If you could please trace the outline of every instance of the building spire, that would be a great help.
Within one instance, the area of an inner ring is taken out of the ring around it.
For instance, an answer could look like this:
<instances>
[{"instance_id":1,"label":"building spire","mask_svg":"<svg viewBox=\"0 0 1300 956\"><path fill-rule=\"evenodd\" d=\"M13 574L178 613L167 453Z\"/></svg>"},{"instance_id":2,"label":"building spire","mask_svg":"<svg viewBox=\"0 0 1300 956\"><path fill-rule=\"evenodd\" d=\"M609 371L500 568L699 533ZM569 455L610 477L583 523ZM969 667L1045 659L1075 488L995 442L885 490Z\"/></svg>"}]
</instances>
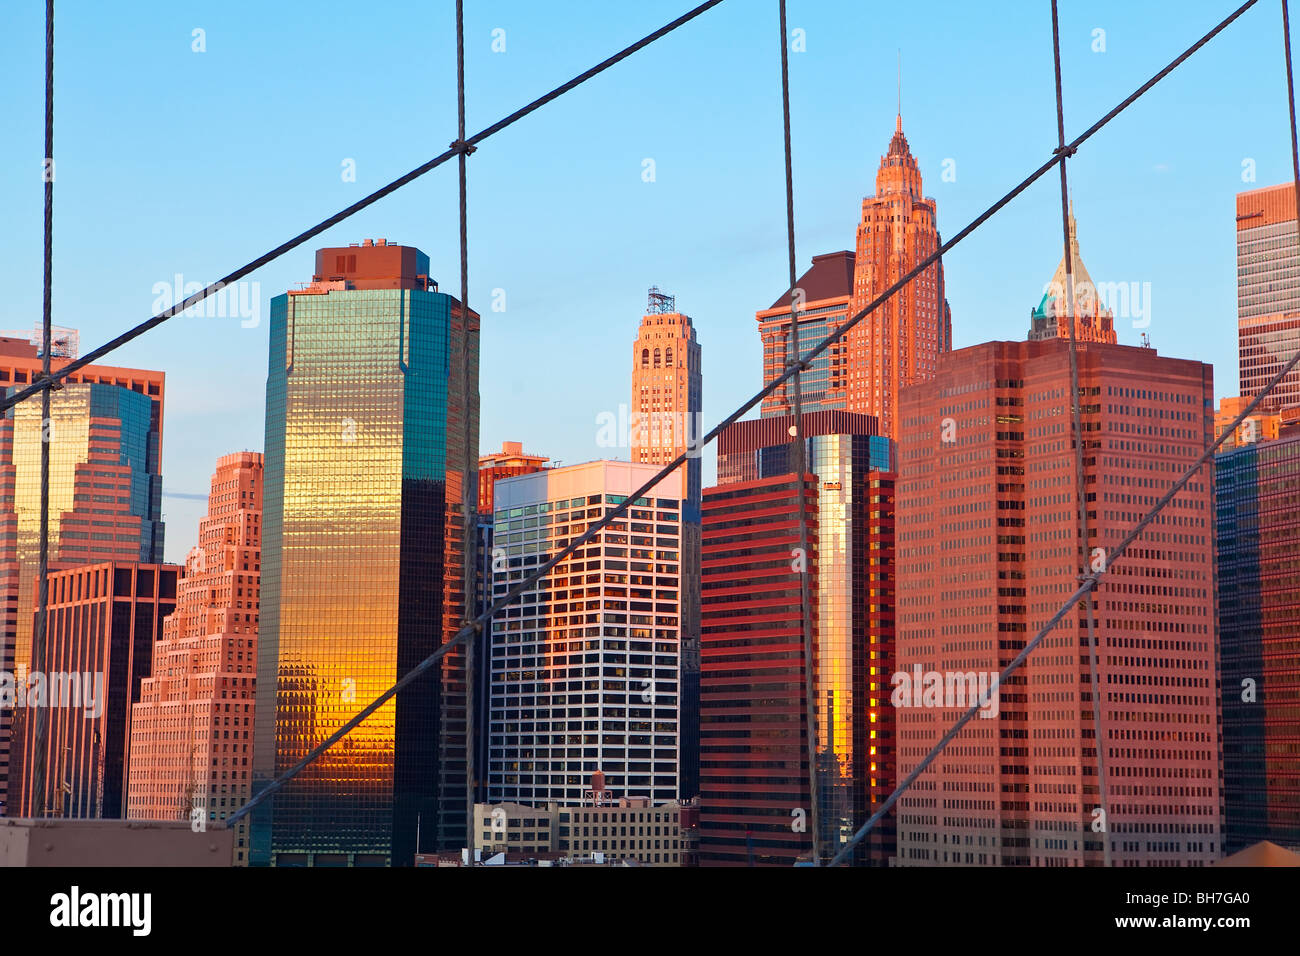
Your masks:
<instances>
[{"instance_id":1,"label":"building spire","mask_svg":"<svg viewBox=\"0 0 1300 956\"><path fill-rule=\"evenodd\" d=\"M898 108L896 126L896 132L902 133L901 120L901 47L898 51L898 76L897 80L898 98Z\"/></svg>"}]
</instances>

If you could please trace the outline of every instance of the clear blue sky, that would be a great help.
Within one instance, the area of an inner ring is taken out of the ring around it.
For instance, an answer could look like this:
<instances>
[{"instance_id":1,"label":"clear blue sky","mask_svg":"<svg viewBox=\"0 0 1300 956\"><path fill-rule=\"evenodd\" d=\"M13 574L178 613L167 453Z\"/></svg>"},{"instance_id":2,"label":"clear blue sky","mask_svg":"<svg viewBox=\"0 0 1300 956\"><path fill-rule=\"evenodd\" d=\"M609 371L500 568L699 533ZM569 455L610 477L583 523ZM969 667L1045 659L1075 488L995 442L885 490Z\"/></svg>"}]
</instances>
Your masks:
<instances>
[{"instance_id":1,"label":"clear blue sky","mask_svg":"<svg viewBox=\"0 0 1300 956\"><path fill-rule=\"evenodd\" d=\"M755 314L784 291L786 264L776 0L731 0L480 146L470 165L470 301L483 312L481 448L491 451L508 439L569 464L610 455L596 444L596 416L628 401L630 348L650 284L662 286L694 320L703 347L705 420L711 425L762 384ZM157 282L211 281L443 150L455 134L454 4L392 0L277 3L249 0L107 4L61 0L56 21L55 323L80 328L83 352L151 314ZM897 52L903 53L903 124L946 239L1050 154L1055 138L1049 2L877 4L789 0L789 27L805 30L807 51L791 55L797 242L801 270L813 254L852 247L855 223L895 124ZM1160 352L1214 363L1218 394L1236 394L1234 193L1291 177L1279 8L1264 1L1093 139L1069 165L1084 259L1097 282L1151 283L1151 342ZM269 298L311 277L314 247L380 236L425 250L444 289L458 288L455 165L447 165L259 272L261 326L243 329L239 318L177 318L115 354L115 364L164 369L168 376L163 468L169 561L192 545L204 503L170 494L204 494L219 454L262 447ZM468 125L474 132L689 8L689 0L548 3L467 1ZM1 329L31 328L41 316L42 3L0 5L0 215ZM944 259L956 346L1022 336L1061 252L1057 178L1050 175ZM1233 0L1146 3L1062 2L1067 137L1079 132L1233 8ZM1138 342L1131 321L1116 319L1121 342ZM506 312L488 311L493 289L506 290ZM1242 183L1242 160L1254 159L1257 183ZM193 29L205 30L206 53L191 52ZM343 160L356 160L356 183L342 182ZM506 52L491 51L495 28L505 30ZM642 181L643 159L655 160L655 182ZM955 161L955 182L941 181L944 159ZM1105 52L1093 52L1095 28L1105 30Z\"/></svg>"}]
</instances>

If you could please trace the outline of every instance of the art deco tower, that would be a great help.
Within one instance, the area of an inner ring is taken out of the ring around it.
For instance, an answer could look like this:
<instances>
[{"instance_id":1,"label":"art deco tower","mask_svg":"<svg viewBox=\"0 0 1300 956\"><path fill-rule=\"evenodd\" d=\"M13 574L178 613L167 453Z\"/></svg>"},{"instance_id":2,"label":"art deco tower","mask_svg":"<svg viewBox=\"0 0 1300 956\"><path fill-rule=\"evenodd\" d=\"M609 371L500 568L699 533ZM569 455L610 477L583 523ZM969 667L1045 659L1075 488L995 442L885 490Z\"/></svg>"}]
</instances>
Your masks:
<instances>
[{"instance_id":1,"label":"art deco tower","mask_svg":"<svg viewBox=\"0 0 1300 956\"><path fill-rule=\"evenodd\" d=\"M677 311L674 297L650 287L647 307L633 349L632 375L631 458L634 463L665 465L676 459L701 432L702 390L701 351L691 318ZM681 798L691 798L698 792L699 641L701 481L701 461L697 454L680 467L683 488L681 586L683 605L681 640L682 740L679 777Z\"/></svg>"},{"instance_id":2,"label":"art deco tower","mask_svg":"<svg viewBox=\"0 0 1300 956\"><path fill-rule=\"evenodd\" d=\"M933 377L939 355L951 349L951 314L946 300L942 263L937 261L848 333L842 361L848 366L848 410L877 416L881 434L896 440L898 395L901 387ZM923 197L921 174L903 133L900 114L893 137L877 171L875 195L864 198L858 230L849 316L855 315L940 246L935 199Z\"/></svg>"}]
</instances>

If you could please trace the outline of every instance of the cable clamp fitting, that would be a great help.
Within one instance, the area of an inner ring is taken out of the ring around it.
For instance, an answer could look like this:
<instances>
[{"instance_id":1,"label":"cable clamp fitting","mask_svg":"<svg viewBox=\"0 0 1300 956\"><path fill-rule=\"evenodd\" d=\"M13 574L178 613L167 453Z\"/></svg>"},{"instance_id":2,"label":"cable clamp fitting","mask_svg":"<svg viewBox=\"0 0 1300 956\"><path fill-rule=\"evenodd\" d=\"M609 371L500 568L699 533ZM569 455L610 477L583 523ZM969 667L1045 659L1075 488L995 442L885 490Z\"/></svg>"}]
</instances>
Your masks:
<instances>
[{"instance_id":1,"label":"cable clamp fitting","mask_svg":"<svg viewBox=\"0 0 1300 956\"><path fill-rule=\"evenodd\" d=\"M466 141L459 139L455 139L448 146L453 150L467 156L471 155L476 151L477 147L466 143Z\"/></svg>"},{"instance_id":2,"label":"cable clamp fitting","mask_svg":"<svg viewBox=\"0 0 1300 956\"><path fill-rule=\"evenodd\" d=\"M51 391L63 390L64 385L62 380L53 376L42 376L33 380L32 384L43 388L47 388Z\"/></svg>"},{"instance_id":3,"label":"cable clamp fitting","mask_svg":"<svg viewBox=\"0 0 1300 956\"><path fill-rule=\"evenodd\" d=\"M1077 153L1077 147L1069 145L1064 146L1059 146L1053 150L1053 155L1058 155L1063 154L1067 158L1071 157Z\"/></svg>"}]
</instances>

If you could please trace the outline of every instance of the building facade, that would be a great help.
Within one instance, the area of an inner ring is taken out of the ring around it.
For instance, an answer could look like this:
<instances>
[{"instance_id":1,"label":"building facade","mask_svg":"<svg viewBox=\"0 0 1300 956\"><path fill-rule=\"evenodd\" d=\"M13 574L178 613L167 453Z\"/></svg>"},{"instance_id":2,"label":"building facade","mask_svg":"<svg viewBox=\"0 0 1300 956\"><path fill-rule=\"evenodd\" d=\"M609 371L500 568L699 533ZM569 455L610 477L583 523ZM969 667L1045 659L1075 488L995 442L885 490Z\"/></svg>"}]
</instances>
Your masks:
<instances>
[{"instance_id":1,"label":"building facade","mask_svg":"<svg viewBox=\"0 0 1300 956\"><path fill-rule=\"evenodd\" d=\"M476 480L478 317L441 291L429 276L428 257L415 248L367 240L362 245L318 250L312 283L272 300L267 398L261 629L259 634L253 792L281 774L453 635L465 617L463 482ZM411 865L420 838L425 849L463 846L466 822L463 656L457 649L377 711L254 814L251 838L254 865ZM471 352L470 379L462 377L462 346Z\"/></svg>"},{"instance_id":2,"label":"building facade","mask_svg":"<svg viewBox=\"0 0 1300 956\"><path fill-rule=\"evenodd\" d=\"M702 437L702 353L691 318L677 311L675 299L653 287L649 291L647 308L633 346L631 388L633 416L630 438L632 462L667 466ZM699 720L699 609L700 513L702 482L701 460L697 452L681 466L684 491L683 501L681 674L678 682L682 701L679 778L680 798L688 799L698 794L699 778L698 728Z\"/></svg>"},{"instance_id":3,"label":"building facade","mask_svg":"<svg viewBox=\"0 0 1300 956\"><path fill-rule=\"evenodd\" d=\"M1255 443L1215 456L1219 618L1223 702L1224 844L1229 854L1264 840L1294 849L1300 848L1300 767L1295 756L1300 734L1300 642L1295 624L1300 617L1300 522L1300 434L1290 433L1275 441Z\"/></svg>"},{"instance_id":4,"label":"building facade","mask_svg":"<svg viewBox=\"0 0 1300 956\"><path fill-rule=\"evenodd\" d=\"M801 355L851 318L849 308L852 297L855 262L854 252L841 251L812 257L812 266L797 280L798 300L794 312L798 322L798 344ZM848 343L842 338L813 360L810 368L800 375L800 399L803 412L847 409L849 381ZM767 308L756 313L763 347L763 381L765 385L784 374L789 357L790 327L794 292L788 291ZM762 416L785 416L793 414L793 393L790 383L784 383L762 400Z\"/></svg>"},{"instance_id":5,"label":"building facade","mask_svg":"<svg viewBox=\"0 0 1300 956\"><path fill-rule=\"evenodd\" d=\"M1256 397L1300 347L1300 249L1297 245L1297 231L1294 183L1287 183L1238 193L1236 203L1239 363L1240 393L1248 399ZM1265 400L1265 411L1277 412L1300 406L1300 370L1291 370Z\"/></svg>"},{"instance_id":6,"label":"building facade","mask_svg":"<svg viewBox=\"0 0 1300 956\"><path fill-rule=\"evenodd\" d=\"M200 521L197 545L188 554L174 613L164 620L162 637L154 650L152 673L141 682L140 701L133 706L128 818L147 820L187 820L202 828L215 827L246 802L251 791L257 640L260 610L263 454L239 451L218 458L206 516ZM248 825L242 820L235 835L234 861L237 866L248 863Z\"/></svg>"},{"instance_id":7,"label":"building facade","mask_svg":"<svg viewBox=\"0 0 1300 956\"><path fill-rule=\"evenodd\" d=\"M898 862L902 865L1099 865L1108 838L1115 865L1199 865L1220 857L1220 720L1216 675L1212 473L1207 465L1103 578L1094 598L1109 820L1101 821L1085 609L1075 607L1004 686L994 680L1077 587L1084 554L1094 568L1211 442L1213 428L1212 368L1201 363L1162 357L1150 349L1086 342L1078 352L1090 538L1080 539L1072 433L1068 342L1054 336L1040 341L987 343L944 356L935 379L904 391L896 518L897 578L896 710L899 777L906 775L974 701L981 711L898 803Z\"/></svg>"},{"instance_id":8,"label":"building facade","mask_svg":"<svg viewBox=\"0 0 1300 956\"><path fill-rule=\"evenodd\" d=\"M807 724L807 660L804 644L800 570L796 564L801 518L806 522L808 547L816 554L818 546L818 488L815 476L779 475L706 488L703 500L699 864L703 866L789 866L812 857L812 811ZM814 614L813 637L816 651L819 621ZM811 564L811 587L817 587L816 564Z\"/></svg>"},{"instance_id":9,"label":"building facade","mask_svg":"<svg viewBox=\"0 0 1300 956\"><path fill-rule=\"evenodd\" d=\"M939 356L952 349L951 314L945 295L943 264L938 260L854 328L846 337L849 391L848 410L875 416L881 434L896 440L899 391L905 386L933 377ZM935 200L923 196L921 174L903 133L900 114L892 140L877 172L875 195L864 198L857 233L853 291L848 314L861 311L941 246Z\"/></svg>"},{"instance_id":10,"label":"building facade","mask_svg":"<svg viewBox=\"0 0 1300 956\"><path fill-rule=\"evenodd\" d=\"M40 401L25 401L9 410L0 422L0 590L5 598L4 630L0 638L0 669L22 682L30 664L40 540L40 456L45 437L50 439L49 562L52 569L108 561L159 563L163 555L163 523L161 519L161 443L162 373L92 366L68 377L65 387L52 393L50 421L42 423ZM36 348L12 339L0 339L0 380L9 395L39 375L41 362ZM14 804L4 799L10 764L20 760L22 714L0 707L0 804ZM69 361L63 357L51 363L56 367Z\"/></svg>"},{"instance_id":11,"label":"building facade","mask_svg":"<svg viewBox=\"0 0 1300 956\"><path fill-rule=\"evenodd\" d=\"M544 470L549 459L545 456L527 454L523 450L521 442L504 441L501 451L479 456L479 486L478 513L490 521L494 511L494 500L493 493L495 482L504 478Z\"/></svg>"},{"instance_id":12,"label":"building facade","mask_svg":"<svg viewBox=\"0 0 1300 956\"><path fill-rule=\"evenodd\" d=\"M590 858L600 854L609 859L633 860L649 866L683 866L686 841L682 827L683 806L676 801L653 803L645 798L624 798L607 805L567 806L552 802L541 808L513 803L475 804L475 817L477 836L476 846L482 848L484 855L498 853L577 858Z\"/></svg>"},{"instance_id":13,"label":"building facade","mask_svg":"<svg viewBox=\"0 0 1300 956\"><path fill-rule=\"evenodd\" d=\"M877 171L875 194L863 198L854 252L843 251L814 257L812 268L799 278L794 289L757 314L764 351L764 385L784 374L789 356L791 311L797 315L800 354L857 315L941 246L935 199L924 197L920 170L903 133L900 114L893 137ZM935 262L815 359L811 367L800 376L801 406L803 411L843 410L875 416L882 435L895 439L898 394L901 387L933 376L938 356L952 348L951 312L946 299L942 261ZM781 416L794 414L792 385L786 382L763 401L763 416Z\"/></svg>"},{"instance_id":14,"label":"building facade","mask_svg":"<svg viewBox=\"0 0 1300 956\"><path fill-rule=\"evenodd\" d=\"M17 815L92 818L122 818L126 816L132 730L132 704L139 700L141 684L151 673L154 649L163 631L163 619L174 610L182 568L174 565L104 562L53 572L49 578L48 636L44 658L33 662L29 709L37 686L45 686L48 720L43 791L37 793L34 779L35 725L31 712L23 723L25 733Z\"/></svg>"},{"instance_id":15,"label":"building facade","mask_svg":"<svg viewBox=\"0 0 1300 956\"><path fill-rule=\"evenodd\" d=\"M889 730L887 667L893 648L893 454L890 440L877 434L872 416L840 411L805 412L802 424L808 468L818 479L817 515L818 545L809 556L816 566L817 584L813 590L819 647L814 664L817 698L820 847L827 860L843 845L891 789L893 740ZM719 486L788 474L794 419L769 417L735 423L719 436ZM893 853L891 817L855 853L856 863L886 865Z\"/></svg>"},{"instance_id":16,"label":"building facade","mask_svg":"<svg viewBox=\"0 0 1300 956\"><path fill-rule=\"evenodd\" d=\"M488 801L542 806L552 802L573 806L583 803L594 773L602 772L612 799L642 797L658 803L678 797L682 594L682 475L675 471L584 547L561 562L518 602L502 610L495 618L490 652L491 712L489 723ZM657 473L655 465L599 460L502 480L496 484L495 545L494 597L500 597Z\"/></svg>"},{"instance_id":17,"label":"building facade","mask_svg":"<svg viewBox=\"0 0 1300 956\"><path fill-rule=\"evenodd\" d=\"M1282 416L1262 411L1258 408L1238 425L1220 447L1220 452L1264 441L1271 441L1281 436ZM1227 430L1250 403L1250 399L1243 397L1225 397L1220 400L1214 423L1216 440Z\"/></svg>"}]
</instances>

